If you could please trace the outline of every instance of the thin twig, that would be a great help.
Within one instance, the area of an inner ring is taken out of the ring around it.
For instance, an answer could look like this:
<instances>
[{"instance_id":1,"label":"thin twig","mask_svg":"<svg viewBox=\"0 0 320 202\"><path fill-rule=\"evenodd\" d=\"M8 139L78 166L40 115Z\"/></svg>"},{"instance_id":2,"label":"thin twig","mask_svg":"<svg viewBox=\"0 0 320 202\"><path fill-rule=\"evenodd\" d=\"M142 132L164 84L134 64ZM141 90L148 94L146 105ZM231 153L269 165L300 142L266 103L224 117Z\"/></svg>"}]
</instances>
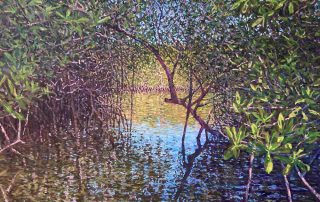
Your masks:
<instances>
[{"instance_id":1,"label":"thin twig","mask_svg":"<svg viewBox=\"0 0 320 202\"><path fill-rule=\"evenodd\" d=\"M303 183L315 197L319 200L320 200L320 194L318 193L317 192L308 182L297 167L296 165L295 168L295 169L299 177Z\"/></svg>"},{"instance_id":2,"label":"thin twig","mask_svg":"<svg viewBox=\"0 0 320 202\"><path fill-rule=\"evenodd\" d=\"M287 194L287 196L288 202L292 202L292 196L291 192L290 183L288 179L287 175L283 175L285 183Z\"/></svg>"},{"instance_id":3,"label":"thin twig","mask_svg":"<svg viewBox=\"0 0 320 202\"><path fill-rule=\"evenodd\" d=\"M286 188L287 194L287 196L288 202L292 202L292 194L291 192L290 183L287 175L283 175L284 180ZM281 163L282 168L284 169L284 165Z\"/></svg>"},{"instance_id":4,"label":"thin twig","mask_svg":"<svg viewBox=\"0 0 320 202\"><path fill-rule=\"evenodd\" d=\"M3 196L4 202L9 202L9 199L8 199L6 191L3 189L2 185L0 185L0 188Z\"/></svg>"},{"instance_id":5,"label":"thin twig","mask_svg":"<svg viewBox=\"0 0 320 202\"><path fill-rule=\"evenodd\" d=\"M16 140L16 141L10 144L5 146L5 147L0 150L0 154L1 153L7 149L19 143L25 144L25 142L21 140Z\"/></svg>"},{"instance_id":6,"label":"thin twig","mask_svg":"<svg viewBox=\"0 0 320 202\"><path fill-rule=\"evenodd\" d=\"M25 122L24 127L22 134L22 136L24 136L26 128L28 124L30 111L30 108L28 108L28 109Z\"/></svg>"},{"instance_id":7,"label":"thin twig","mask_svg":"<svg viewBox=\"0 0 320 202\"><path fill-rule=\"evenodd\" d=\"M22 171L18 171L12 179L7 189L6 190L7 193L10 193L11 189L12 189L15 181L16 181L17 177L20 173Z\"/></svg>"},{"instance_id":8,"label":"thin twig","mask_svg":"<svg viewBox=\"0 0 320 202\"><path fill-rule=\"evenodd\" d=\"M2 132L5 138L8 142L10 145L10 139L3 125L0 123L1 132Z\"/></svg>"}]
</instances>

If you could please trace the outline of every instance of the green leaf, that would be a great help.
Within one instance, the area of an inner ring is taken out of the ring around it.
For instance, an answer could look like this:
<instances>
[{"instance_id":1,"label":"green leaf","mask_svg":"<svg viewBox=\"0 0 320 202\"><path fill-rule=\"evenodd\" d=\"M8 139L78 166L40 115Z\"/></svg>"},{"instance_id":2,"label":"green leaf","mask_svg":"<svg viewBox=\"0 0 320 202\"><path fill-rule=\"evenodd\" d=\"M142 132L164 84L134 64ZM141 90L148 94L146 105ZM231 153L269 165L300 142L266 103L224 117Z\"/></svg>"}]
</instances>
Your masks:
<instances>
[{"instance_id":1,"label":"green leaf","mask_svg":"<svg viewBox=\"0 0 320 202\"><path fill-rule=\"evenodd\" d=\"M254 101L254 99L251 99L247 104L247 106L245 107L250 108L251 107Z\"/></svg>"},{"instance_id":2,"label":"green leaf","mask_svg":"<svg viewBox=\"0 0 320 202\"><path fill-rule=\"evenodd\" d=\"M283 175L286 175L284 176L288 175L291 170L292 166L291 164L287 164L284 170L283 171Z\"/></svg>"},{"instance_id":3,"label":"green leaf","mask_svg":"<svg viewBox=\"0 0 320 202\"><path fill-rule=\"evenodd\" d=\"M224 154L224 160L228 160L233 157L233 153L229 147Z\"/></svg>"},{"instance_id":4,"label":"green leaf","mask_svg":"<svg viewBox=\"0 0 320 202\"><path fill-rule=\"evenodd\" d=\"M296 107L289 115L289 120L291 118L295 118L300 110L303 108L299 107Z\"/></svg>"},{"instance_id":5,"label":"green leaf","mask_svg":"<svg viewBox=\"0 0 320 202\"><path fill-rule=\"evenodd\" d=\"M280 143L279 143L275 142L277 143L272 143L268 149L270 150L268 151L274 151L278 148L280 148L278 147L282 144Z\"/></svg>"},{"instance_id":6,"label":"green leaf","mask_svg":"<svg viewBox=\"0 0 320 202\"><path fill-rule=\"evenodd\" d=\"M233 4L231 10L235 10L235 9L239 8L239 6L243 3L241 2L243 1L239 0Z\"/></svg>"},{"instance_id":7,"label":"green leaf","mask_svg":"<svg viewBox=\"0 0 320 202\"><path fill-rule=\"evenodd\" d=\"M99 20L98 23L98 24L102 24L107 22L111 20L111 18L112 17L109 16L105 17Z\"/></svg>"},{"instance_id":8,"label":"green leaf","mask_svg":"<svg viewBox=\"0 0 320 202\"><path fill-rule=\"evenodd\" d=\"M268 153L265 159L264 168L265 166L265 171L269 174L272 172L273 168L273 162L271 158L270 153Z\"/></svg>"},{"instance_id":9,"label":"green leaf","mask_svg":"<svg viewBox=\"0 0 320 202\"><path fill-rule=\"evenodd\" d=\"M251 89L254 91L258 90L257 89L257 85L251 84L250 85Z\"/></svg>"},{"instance_id":10,"label":"green leaf","mask_svg":"<svg viewBox=\"0 0 320 202\"><path fill-rule=\"evenodd\" d=\"M280 136L278 137L277 137L276 141L277 143L281 143L284 139L284 136Z\"/></svg>"},{"instance_id":11,"label":"green leaf","mask_svg":"<svg viewBox=\"0 0 320 202\"><path fill-rule=\"evenodd\" d=\"M281 112L278 117L278 121L277 121L279 129L282 130L283 128L284 117L283 116Z\"/></svg>"},{"instance_id":12,"label":"green leaf","mask_svg":"<svg viewBox=\"0 0 320 202\"><path fill-rule=\"evenodd\" d=\"M7 76L5 74L0 81L0 87L1 87L3 83L4 83L7 78Z\"/></svg>"},{"instance_id":13,"label":"green leaf","mask_svg":"<svg viewBox=\"0 0 320 202\"><path fill-rule=\"evenodd\" d=\"M237 148L241 150L245 150L248 149L248 146L243 144L240 144L236 146Z\"/></svg>"},{"instance_id":14,"label":"green leaf","mask_svg":"<svg viewBox=\"0 0 320 202\"><path fill-rule=\"evenodd\" d=\"M295 157L299 157L302 152L303 154L304 149L302 148L300 149L295 153Z\"/></svg>"},{"instance_id":15,"label":"green leaf","mask_svg":"<svg viewBox=\"0 0 320 202\"><path fill-rule=\"evenodd\" d=\"M25 120L24 116L22 114L15 111L12 112L14 113L10 114L15 118L19 120Z\"/></svg>"},{"instance_id":16,"label":"green leaf","mask_svg":"<svg viewBox=\"0 0 320 202\"><path fill-rule=\"evenodd\" d=\"M227 134L230 138L231 137L233 136L231 131L230 127L227 126L226 129Z\"/></svg>"},{"instance_id":17,"label":"green leaf","mask_svg":"<svg viewBox=\"0 0 320 202\"><path fill-rule=\"evenodd\" d=\"M69 17L71 14L71 10L69 8L66 13L66 17Z\"/></svg>"},{"instance_id":18,"label":"green leaf","mask_svg":"<svg viewBox=\"0 0 320 202\"><path fill-rule=\"evenodd\" d=\"M14 111L12 107L13 106L11 106L7 103L3 103L2 105L6 112L10 114L12 117L20 120L24 120L24 116L23 115L19 113Z\"/></svg>"},{"instance_id":19,"label":"green leaf","mask_svg":"<svg viewBox=\"0 0 320 202\"><path fill-rule=\"evenodd\" d=\"M238 158L240 154L240 150L236 147L233 147L232 150L233 154L236 159Z\"/></svg>"},{"instance_id":20,"label":"green leaf","mask_svg":"<svg viewBox=\"0 0 320 202\"><path fill-rule=\"evenodd\" d=\"M227 135L232 143L233 144L235 144L235 141L233 133L230 127L226 127L226 131Z\"/></svg>"},{"instance_id":21,"label":"green leaf","mask_svg":"<svg viewBox=\"0 0 320 202\"><path fill-rule=\"evenodd\" d=\"M89 19L84 17L82 17L78 19L77 18L76 22L81 23L85 23L89 21Z\"/></svg>"},{"instance_id":22,"label":"green leaf","mask_svg":"<svg viewBox=\"0 0 320 202\"><path fill-rule=\"evenodd\" d=\"M239 143L245 138L248 136L248 135L245 129L241 129L242 131Z\"/></svg>"},{"instance_id":23,"label":"green leaf","mask_svg":"<svg viewBox=\"0 0 320 202\"><path fill-rule=\"evenodd\" d=\"M289 153L290 152L292 148L292 144L290 143L285 144L282 148L281 146L281 152L285 153Z\"/></svg>"},{"instance_id":24,"label":"green leaf","mask_svg":"<svg viewBox=\"0 0 320 202\"><path fill-rule=\"evenodd\" d=\"M258 129L256 124L252 123L254 124L251 124L251 130L252 134L256 136L257 134L258 136L257 132L258 134Z\"/></svg>"},{"instance_id":25,"label":"green leaf","mask_svg":"<svg viewBox=\"0 0 320 202\"><path fill-rule=\"evenodd\" d=\"M239 111L238 107L236 103L232 103L233 108L236 113L240 113L240 109Z\"/></svg>"},{"instance_id":26,"label":"green leaf","mask_svg":"<svg viewBox=\"0 0 320 202\"><path fill-rule=\"evenodd\" d=\"M29 6L40 5L42 4L42 0L33 0L28 3Z\"/></svg>"},{"instance_id":27,"label":"green leaf","mask_svg":"<svg viewBox=\"0 0 320 202\"><path fill-rule=\"evenodd\" d=\"M276 10L280 9L285 5L283 4L287 1L285 0L283 1L282 1L279 3L278 4L275 9Z\"/></svg>"},{"instance_id":28,"label":"green leaf","mask_svg":"<svg viewBox=\"0 0 320 202\"><path fill-rule=\"evenodd\" d=\"M2 106L7 113L11 114L13 111L12 107L10 107L12 106L7 103L3 103Z\"/></svg>"},{"instance_id":29,"label":"green leaf","mask_svg":"<svg viewBox=\"0 0 320 202\"><path fill-rule=\"evenodd\" d=\"M13 95L15 98L17 95L16 88L15 87L10 79L9 78L7 82L8 84L9 90L12 96Z\"/></svg>"},{"instance_id":30,"label":"green leaf","mask_svg":"<svg viewBox=\"0 0 320 202\"><path fill-rule=\"evenodd\" d=\"M243 13L247 13L249 5L248 7L248 5L246 1L242 6L241 9L242 14Z\"/></svg>"},{"instance_id":31,"label":"green leaf","mask_svg":"<svg viewBox=\"0 0 320 202\"><path fill-rule=\"evenodd\" d=\"M19 95L16 97L16 101L18 102L20 108L25 110L26 108L27 110L27 105L26 101L23 96Z\"/></svg>"},{"instance_id":32,"label":"green leaf","mask_svg":"<svg viewBox=\"0 0 320 202\"><path fill-rule=\"evenodd\" d=\"M275 158L279 160L284 163L288 164L291 163L291 159L289 157L283 156L276 156Z\"/></svg>"},{"instance_id":33,"label":"green leaf","mask_svg":"<svg viewBox=\"0 0 320 202\"><path fill-rule=\"evenodd\" d=\"M269 102L269 101L267 96L263 96L265 97L258 97L258 99L264 102Z\"/></svg>"},{"instance_id":34,"label":"green leaf","mask_svg":"<svg viewBox=\"0 0 320 202\"><path fill-rule=\"evenodd\" d=\"M309 120L307 116L304 112L302 112L303 118L303 120L308 121Z\"/></svg>"},{"instance_id":35,"label":"green leaf","mask_svg":"<svg viewBox=\"0 0 320 202\"><path fill-rule=\"evenodd\" d=\"M310 88L308 87L307 86L306 93L309 97L310 96L312 95L312 92Z\"/></svg>"},{"instance_id":36,"label":"green leaf","mask_svg":"<svg viewBox=\"0 0 320 202\"><path fill-rule=\"evenodd\" d=\"M311 109L308 109L309 113L320 117L320 113L314 110ZM0 85L1 86L1 84ZM1 83L1 82L0 82Z\"/></svg>"},{"instance_id":37,"label":"green leaf","mask_svg":"<svg viewBox=\"0 0 320 202\"><path fill-rule=\"evenodd\" d=\"M290 2L288 7L290 15L291 14L295 13L294 12L294 7L293 2Z\"/></svg>"},{"instance_id":38,"label":"green leaf","mask_svg":"<svg viewBox=\"0 0 320 202\"><path fill-rule=\"evenodd\" d=\"M4 52L5 57L11 62L14 64L16 63L16 61L14 57L10 54L8 52Z\"/></svg>"},{"instance_id":39,"label":"green leaf","mask_svg":"<svg viewBox=\"0 0 320 202\"><path fill-rule=\"evenodd\" d=\"M269 132L265 132L265 139L267 144L271 143L270 142L270 137Z\"/></svg>"},{"instance_id":40,"label":"green leaf","mask_svg":"<svg viewBox=\"0 0 320 202\"><path fill-rule=\"evenodd\" d=\"M57 10L56 14L63 19L65 19L65 16L59 12Z\"/></svg>"},{"instance_id":41,"label":"green leaf","mask_svg":"<svg viewBox=\"0 0 320 202\"><path fill-rule=\"evenodd\" d=\"M264 154L266 150L266 148L265 144L261 143L263 142L257 141L255 145L257 149L258 152L262 154Z\"/></svg>"},{"instance_id":42,"label":"green leaf","mask_svg":"<svg viewBox=\"0 0 320 202\"><path fill-rule=\"evenodd\" d=\"M295 103L296 106L297 104L306 102L307 101L303 98L298 99Z\"/></svg>"},{"instance_id":43,"label":"green leaf","mask_svg":"<svg viewBox=\"0 0 320 202\"><path fill-rule=\"evenodd\" d=\"M299 168L304 172L306 172L310 171L310 166L309 165L304 163L300 160L297 160L296 163Z\"/></svg>"},{"instance_id":44,"label":"green leaf","mask_svg":"<svg viewBox=\"0 0 320 202\"><path fill-rule=\"evenodd\" d=\"M312 143L313 143L318 140L319 137L320 139L320 132L308 132L307 136L308 134L308 139L307 143L311 144Z\"/></svg>"},{"instance_id":45,"label":"green leaf","mask_svg":"<svg viewBox=\"0 0 320 202\"><path fill-rule=\"evenodd\" d=\"M253 22L251 26L254 27L262 23L263 21L263 17L260 17L258 18Z\"/></svg>"},{"instance_id":46,"label":"green leaf","mask_svg":"<svg viewBox=\"0 0 320 202\"><path fill-rule=\"evenodd\" d=\"M45 12L48 14L50 14L55 8L56 7L48 6L45 8Z\"/></svg>"},{"instance_id":47,"label":"green leaf","mask_svg":"<svg viewBox=\"0 0 320 202\"><path fill-rule=\"evenodd\" d=\"M235 137L237 133L236 128L234 127L231 128L232 132L234 138Z\"/></svg>"},{"instance_id":48,"label":"green leaf","mask_svg":"<svg viewBox=\"0 0 320 202\"><path fill-rule=\"evenodd\" d=\"M264 122L267 122L268 121L273 117L274 113L275 112L272 113L267 117L264 119Z\"/></svg>"},{"instance_id":49,"label":"green leaf","mask_svg":"<svg viewBox=\"0 0 320 202\"><path fill-rule=\"evenodd\" d=\"M239 106L241 103L241 98L239 93L237 90L236 95L236 102Z\"/></svg>"}]
</instances>

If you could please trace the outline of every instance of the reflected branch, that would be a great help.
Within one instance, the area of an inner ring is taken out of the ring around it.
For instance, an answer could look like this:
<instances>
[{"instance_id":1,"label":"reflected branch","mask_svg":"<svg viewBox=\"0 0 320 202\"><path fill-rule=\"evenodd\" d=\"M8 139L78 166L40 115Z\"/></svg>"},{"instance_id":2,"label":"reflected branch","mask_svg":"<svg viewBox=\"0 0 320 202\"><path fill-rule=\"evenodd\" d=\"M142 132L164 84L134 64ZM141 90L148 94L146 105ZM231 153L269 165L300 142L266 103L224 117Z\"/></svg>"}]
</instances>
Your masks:
<instances>
[{"instance_id":1,"label":"reflected branch","mask_svg":"<svg viewBox=\"0 0 320 202\"><path fill-rule=\"evenodd\" d=\"M21 172L22 171L18 171L11 180L11 181L8 187L7 188L6 190L1 184L0 187L3 197L3 199L5 202L9 202L10 200L8 196L8 195L11 191L18 176Z\"/></svg>"},{"instance_id":2,"label":"reflected branch","mask_svg":"<svg viewBox=\"0 0 320 202\"><path fill-rule=\"evenodd\" d=\"M186 184L187 180L191 173L195 160L204 150L208 148L209 143L210 143L208 139L207 138L205 142L202 147L201 144L197 144L198 146L198 147L193 154L187 156L188 162L184 161L183 162L184 167L186 168L185 172L181 181L181 183L176 192L174 196L174 200L177 201L180 196L182 192L184 189L184 185ZM183 159L185 159L185 150L182 150ZM200 128L199 133L201 133L203 129L204 128Z\"/></svg>"}]
</instances>

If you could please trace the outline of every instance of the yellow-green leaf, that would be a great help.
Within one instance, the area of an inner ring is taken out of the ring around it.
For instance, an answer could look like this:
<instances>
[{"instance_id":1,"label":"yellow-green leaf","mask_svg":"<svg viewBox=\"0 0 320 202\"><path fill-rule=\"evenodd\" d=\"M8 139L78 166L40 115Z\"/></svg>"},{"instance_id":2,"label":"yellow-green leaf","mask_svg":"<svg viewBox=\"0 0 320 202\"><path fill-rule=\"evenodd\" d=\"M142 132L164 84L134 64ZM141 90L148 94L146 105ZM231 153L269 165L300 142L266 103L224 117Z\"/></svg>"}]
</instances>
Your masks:
<instances>
[{"instance_id":1,"label":"yellow-green leaf","mask_svg":"<svg viewBox=\"0 0 320 202\"><path fill-rule=\"evenodd\" d=\"M232 158L233 154L230 148L229 148L225 151L224 156L224 160L230 160L228 159Z\"/></svg>"},{"instance_id":2,"label":"yellow-green leaf","mask_svg":"<svg viewBox=\"0 0 320 202\"><path fill-rule=\"evenodd\" d=\"M239 113L240 112L236 103L232 103L233 108L236 113Z\"/></svg>"},{"instance_id":3,"label":"yellow-green leaf","mask_svg":"<svg viewBox=\"0 0 320 202\"><path fill-rule=\"evenodd\" d=\"M298 103L302 103L306 101L304 98L300 98L302 99L298 99L295 103L295 105L300 104Z\"/></svg>"},{"instance_id":4,"label":"yellow-green leaf","mask_svg":"<svg viewBox=\"0 0 320 202\"><path fill-rule=\"evenodd\" d=\"M254 91L258 90L257 89L257 85L251 84L250 85L251 89Z\"/></svg>"},{"instance_id":5,"label":"yellow-green leaf","mask_svg":"<svg viewBox=\"0 0 320 202\"><path fill-rule=\"evenodd\" d=\"M262 23L263 22L263 18L261 17L258 18L253 22L251 26L254 27Z\"/></svg>"},{"instance_id":6,"label":"yellow-green leaf","mask_svg":"<svg viewBox=\"0 0 320 202\"><path fill-rule=\"evenodd\" d=\"M290 15L291 14L295 13L294 12L294 6L292 2L290 2L288 7Z\"/></svg>"},{"instance_id":7,"label":"yellow-green leaf","mask_svg":"<svg viewBox=\"0 0 320 202\"><path fill-rule=\"evenodd\" d=\"M7 78L7 77L8 76L4 75L1 80L0 82L0 86L2 86L2 85L5 81Z\"/></svg>"},{"instance_id":8,"label":"yellow-green leaf","mask_svg":"<svg viewBox=\"0 0 320 202\"><path fill-rule=\"evenodd\" d=\"M308 117L307 116L304 112L302 112L303 118L305 121L308 121Z\"/></svg>"},{"instance_id":9,"label":"yellow-green leaf","mask_svg":"<svg viewBox=\"0 0 320 202\"><path fill-rule=\"evenodd\" d=\"M270 154L267 154L266 159L265 157L265 162L264 167L265 165L265 171L269 174L272 172L273 168L273 162L271 158Z\"/></svg>"},{"instance_id":10,"label":"yellow-green leaf","mask_svg":"<svg viewBox=\"0 0 320 202\"><path fill-rule=\"evenodd\" d=\"M109 21L111 18L112 17L108 16L106 17L105 17L99 20L98 23L98 24L102 24Z\"/></svg>"},{"instance_id":11,"label":"yellow-green leaf","mask_svg":"<svg viewBox=\"0 0 320 202\"><path fill-rule=\"evenodd\" d=\"M291 164L287 164L284 170L283 171L283 175L288 175L291 170L292 166Z\"/></svg>"},{"instance_id":12,"label":"yellow-green leaf","mask_svg":"<svg viewBox=\"0 0 320 202\"><path fill-rule=\"evenodd\" d=\"M278 117L278 126L281 131L283 128L284 117L283 116L281 112Z\"/></svg>"},{"instance_id":13,"label":"yellow-green leaf","mask_svg":"<svg viewBox=\"0 0 320 202\"><path fill-rule=\"evenodd\" d=\"M66 17L69 17L71 14L71 10L69 8L66 13Z\"/></svg>"},{"instance_id":14,"label":"yellow-green leaf","mask_svg":"<svg viewBox=\"0 0 320 202\"><path fill-rule=\"evenodd\" d=\"M284 139L284 136L281 136L277 137L277 141L276 139L277 143L281 143Z\"/></svg>"},{"instance_id":15,"label":"yellow-green leaf","mask_svg":"<svg viewBox=\"0 0 320 202\"><path fill-rule=\"evenodd\" d=\"M309 110L308 109L309 113L320 117L320 113L314 110L310 109ZM1 86L1 85L0 84L0 86Z\"/></svg>"},{"instance_id":16,"label":"yellow-green leaf","mask_svg":"<svg viewBox=\"0 0 320 202\"><path fill-rule=\"evenodd\" d=\"M7 80L9 81L7 81L10 93L15 97L17 96L16 88L15 87L10 79Z\"/></svg>"},{"instance_id":17,"label":"yellow-green leaf","mask_svg":"<svg viewBox=\"0 0 320 202\"><path fill-rule=\"evenodd\" d=\"M239 93L237 90L236 95L236 102L239 106L241 103L241 98Z\"/></svg>"},{"instance_id":18,"label":"yellow-green leaf","mask_svg":"<svg viewBox=\"0 0 320 202\"><path fill-rule=\"evenodd\" d=\"M257 125L253 123L252 125L251 123L251 128L252 134L256 136L258 131L258 129Z\"/></svg>"}]
</instances>

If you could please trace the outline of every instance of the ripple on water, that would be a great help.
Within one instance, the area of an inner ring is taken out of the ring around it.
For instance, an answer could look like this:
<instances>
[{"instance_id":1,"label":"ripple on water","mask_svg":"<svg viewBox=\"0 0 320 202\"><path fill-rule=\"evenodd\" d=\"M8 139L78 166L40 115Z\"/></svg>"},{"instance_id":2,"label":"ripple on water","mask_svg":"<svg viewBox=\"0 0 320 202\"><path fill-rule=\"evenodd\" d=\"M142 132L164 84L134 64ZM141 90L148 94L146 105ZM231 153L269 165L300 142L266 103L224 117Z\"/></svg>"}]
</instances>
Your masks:
<instances>
[{"instance_id":1,"label":"ripple on water","mask_svg":"<svg viewBox=\"0 0 320 202\"><path fill-rule=\"evenodd\" d=\"M137 201L141 200L164 201L173 200L176 196L182 201L241 201L246 187L248 157L245 155L237 160L224 161L222 157L226 145L222 143L208 143L201 152L197 153L198 147L196 139L199 127L192 119L186 133L185 146L185 165L183 161L181 138L185 119L183 109L176 106L163 103L163 95L149 95L145 94L135 96L131 136L123 142L119 139L119 144L112 150L97 128L91 131L100 138L88 140L86 134L77 145L75 139L64 139L57 144L45 145L33 145L28 151L32 160L21 161L21 158L14 157L7 161L1 161L0 166L2 170L8 170L6 176L0 176L0 183L6 186L16 172L22 170L11 194L13 199L22 200L46 201L49 199L55 201L81 201L85 200L92 201L115 201L128 200ZM265 174L260 166L255 166L254 170L252 187L253 193L251 197L251 201L286 201L286 195L280 173L277 169L270 175ZM306 189L301 187L296 178L292 178L293 185L292 187L294 199L298 201L315 201ZM310 179L311 183L315 184L319 176L315 179ZM204 145L205 141L204 134L200 142ZM128 118L131 110L125 109ZM260 161L255 164L260 165Z\"/></svg>"}]
</instances>

